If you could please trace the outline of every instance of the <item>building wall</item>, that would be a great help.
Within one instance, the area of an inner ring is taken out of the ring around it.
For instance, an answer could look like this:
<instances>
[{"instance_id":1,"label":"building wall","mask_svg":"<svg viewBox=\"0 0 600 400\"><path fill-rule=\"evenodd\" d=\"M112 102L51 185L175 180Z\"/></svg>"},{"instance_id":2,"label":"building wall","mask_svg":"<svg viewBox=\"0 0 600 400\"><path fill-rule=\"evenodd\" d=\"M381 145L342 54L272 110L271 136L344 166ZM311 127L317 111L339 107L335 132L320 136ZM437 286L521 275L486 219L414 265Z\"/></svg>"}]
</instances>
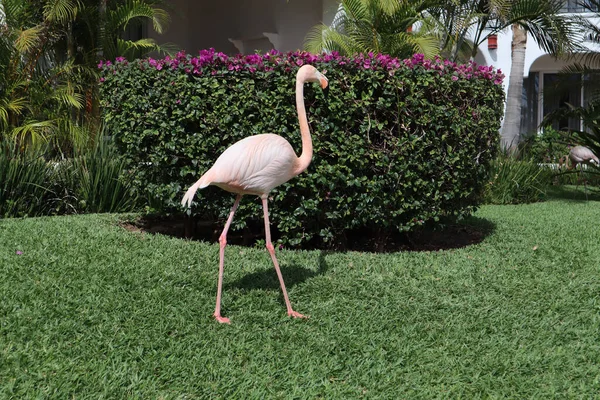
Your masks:
<instances>
[{"instance_id":1,"label":"building wall","mask_svg":"<svg viewBox=\"0 0 600 400\"><path fill-rule=\"evenodd\" d=\"M171 0L172 23L166 34L159 35L150 30L149 35L160 43L173 43L190 54L195 54L199 50L212 47L227 54L252 53L256 50L266 51L272 48L282 51L290 51L301 49L306 35L312 27L322 22L330 23L337 9L337 0L221 0L217 2L211 2L183 0Z\"/></svg>"},{"instance_id":2,"label":"building wall","mask_svg":"<svg viewBox=\"0 0 600 400\"><path fill-rule=\"evenodd\" d=\"M584 104L585 90L585 82L582 90L577 83L573 84L578 88L573 88L570 93L557 94L556 91L552 92L552 88L545 87L546 78L556 74L573 61L577 55L572 54L560 59L551 56L539 47L531 35L528 35L524 70L524 89L521 132L526 133L538 130L543 118L553 107L566 106L559 97L564 96L564 101L574 105ZM503 85L506 92L510 79L512 30L508 29L497 36L498 48L494 50L488 50L487 41L481 45L479 53L475 60L478 64L491 65L502 70L506 76ZM588 50L599 51L600 47L588 41L583 41L584 45ZM593 14L578 14L588 18L597 25L600 21L596 18L592 18ZM566 121L571 128L577 127L577 121ZM566 126L559 126L555 128L566 128ZM581 97L577 102L574 97Z\"/></svg>"}]
</instances>

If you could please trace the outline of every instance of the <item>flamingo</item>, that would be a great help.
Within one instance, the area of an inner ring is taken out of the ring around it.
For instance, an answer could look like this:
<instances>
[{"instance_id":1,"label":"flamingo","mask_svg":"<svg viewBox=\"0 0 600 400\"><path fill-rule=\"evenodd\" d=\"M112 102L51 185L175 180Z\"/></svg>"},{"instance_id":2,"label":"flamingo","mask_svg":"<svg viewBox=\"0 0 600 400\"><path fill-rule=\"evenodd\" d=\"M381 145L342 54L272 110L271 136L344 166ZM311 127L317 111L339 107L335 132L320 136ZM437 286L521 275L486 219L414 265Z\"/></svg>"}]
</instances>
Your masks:
<instances>
[{"instance_id":1,"label":"flamingo","mask_svg":"<svg viewBox=\"0 0 600 400\"><path fill-rule=\"evenodd\" d=\"M593 165L594 163L597 167L600 163L598 157L588 148L584 146L578 145L571 149L568 155L571 165L567 168L570 170L576 168L577 164ZM582 166L579 171L579 177L577 181L577 188L580 180L583 169ZM584 179L584 191L587 201L587 184Z\"/></svg>"},{"instance_id":2,"label":"flamingo","mask_svg":"<svg viewBox=\"0 0 600 400\"><path fill-rule=\"evenodd\" d=\"M571 162L571 165L569 169L575 168L577 164L588 164L586 165L594 164L599 165L600 163L598 158L588 147L578 145L578 146L573 147L570 151L568 156Z\"/></svg>"},{"instance_id":3,"label":"flamingo","mask_svg":"<svg viewBox=\"0 0 600 400\"><path fill-rule=\"evenodd\" d=\"M281 136L273 134L261 134L245 138L235 143L224 151L209 170L202 175L200 179L189 188L182 200L181 204L189 208L197 190L212 185L237 195L219 239L220 249L217 294L214 316L219 323L230 323L230 319L221 315L221 299L224 263L224 251L227 241L227 233L243 194L256 195L261 197L264 217L266 246L275 268L284 297L288 316L296 318L309 318L293 310L285 286L271 239L268 205L268 195L273 188L286 182L306 170L311 161L313 152L312 142L304 102L304 82L318 82L323 89L328 88L328 79L312 65L303 65L298 71L296 77L296 104L302 142L302 153L298 157L289 142Z\"/></svg>"}]
</instances>

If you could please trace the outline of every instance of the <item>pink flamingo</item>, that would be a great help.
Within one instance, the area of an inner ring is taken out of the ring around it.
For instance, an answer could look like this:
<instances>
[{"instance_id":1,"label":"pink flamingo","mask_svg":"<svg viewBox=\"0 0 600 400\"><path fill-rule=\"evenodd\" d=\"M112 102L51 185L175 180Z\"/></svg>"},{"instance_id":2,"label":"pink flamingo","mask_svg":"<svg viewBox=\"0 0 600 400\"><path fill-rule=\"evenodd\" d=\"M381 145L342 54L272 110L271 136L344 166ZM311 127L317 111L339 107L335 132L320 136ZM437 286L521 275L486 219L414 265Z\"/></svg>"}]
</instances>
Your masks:
<instances>
[{"instance_id":1,"label":"pink flamingo","mask_svg":"<svg viewBox=\"0 0 600 400\"><path fill-rule=\"evenodd\" d=\"M275 268L281 287L289 316L297 318L308 318L293 310L287 293L271 239L268 209L268 194L275 187L302 173L310 164L313 152L311 137L304 102L303 88L305 82L319 82L324 90L328 85L328 79L314 67L310 65L304 65L298 70L296 78L296 102L302 142L302 154L298 157L289 142L280 136L273 134L260 134L240 140L224 151L209 170L193 185L189 188L182 200L182 205L189 207L197 190L213 184L227 191L237 194L235 201L219 240L220 246L220 256L217 295L214 316L219 323L230 323L229 319L222 316L220 310L224 260L224 250L227 242L226 237L236 210L244 194L258 195L262 200L265 228L266 246Z\"/></svg>"}]
</instances>

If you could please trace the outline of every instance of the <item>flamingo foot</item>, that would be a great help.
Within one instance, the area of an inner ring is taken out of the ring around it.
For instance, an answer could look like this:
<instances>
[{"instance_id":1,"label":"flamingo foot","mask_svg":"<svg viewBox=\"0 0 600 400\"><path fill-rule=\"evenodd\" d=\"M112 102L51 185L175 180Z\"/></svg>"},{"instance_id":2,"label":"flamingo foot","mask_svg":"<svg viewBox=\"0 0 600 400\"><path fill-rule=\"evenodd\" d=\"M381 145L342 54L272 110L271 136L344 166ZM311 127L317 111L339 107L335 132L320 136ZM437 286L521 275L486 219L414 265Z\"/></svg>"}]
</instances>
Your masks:
<instances>
[{"instance_id":1,"label":"flamingo foot","mask_svg":"<svg viewBox=\"0 0 600 400\"><path fill-rule=\"evenodd\" d=\"M215 314L214 316L217 321L217 322L221 323L230 324L230 319L225 317L220 316L220 315Z\"/></svg>"},{"instance_id":2,"label":"flamingo foot","mask_svg":"<svg viewBox=\"0 0 600 400\"><path fill-rule=\"evenodd\" d=\"M298 318L307 319L310 317L301 314L295 311L291 310L292 311L288 311L288 316L295 318Z\"/></svg>"}]
</instances>

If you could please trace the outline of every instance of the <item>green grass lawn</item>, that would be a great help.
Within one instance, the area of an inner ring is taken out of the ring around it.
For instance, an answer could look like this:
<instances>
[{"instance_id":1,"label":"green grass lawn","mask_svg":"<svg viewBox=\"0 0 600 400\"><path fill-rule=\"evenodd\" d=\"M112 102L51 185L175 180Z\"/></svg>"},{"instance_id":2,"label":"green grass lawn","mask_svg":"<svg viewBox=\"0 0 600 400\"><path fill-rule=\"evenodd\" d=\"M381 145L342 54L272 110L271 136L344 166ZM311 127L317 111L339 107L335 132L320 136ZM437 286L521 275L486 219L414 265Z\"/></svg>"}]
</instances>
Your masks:
<instances>
[{"instance_id":1,"label":"green grass lawn","mask_svg":"<svg viewBox=\"0 0 600 400\"><path fill-rule=\"evenodd\" d=\"M278 254L295 310L312 316L308 321L287 319L275 272L266 251L232 246L226 249L223 314L232 319L232 325L219 325L213 319L219 245L130 232L117 225L118 215L94 215L0 220L0 398L138 398L142 399L247 398L542 398L600 398L600 229L600 202L565 198L532 205L482 207L469 223L495 227L482 243L464 249L434 252L381 254L281 250Z\"/></svg>"}]
</instances>

